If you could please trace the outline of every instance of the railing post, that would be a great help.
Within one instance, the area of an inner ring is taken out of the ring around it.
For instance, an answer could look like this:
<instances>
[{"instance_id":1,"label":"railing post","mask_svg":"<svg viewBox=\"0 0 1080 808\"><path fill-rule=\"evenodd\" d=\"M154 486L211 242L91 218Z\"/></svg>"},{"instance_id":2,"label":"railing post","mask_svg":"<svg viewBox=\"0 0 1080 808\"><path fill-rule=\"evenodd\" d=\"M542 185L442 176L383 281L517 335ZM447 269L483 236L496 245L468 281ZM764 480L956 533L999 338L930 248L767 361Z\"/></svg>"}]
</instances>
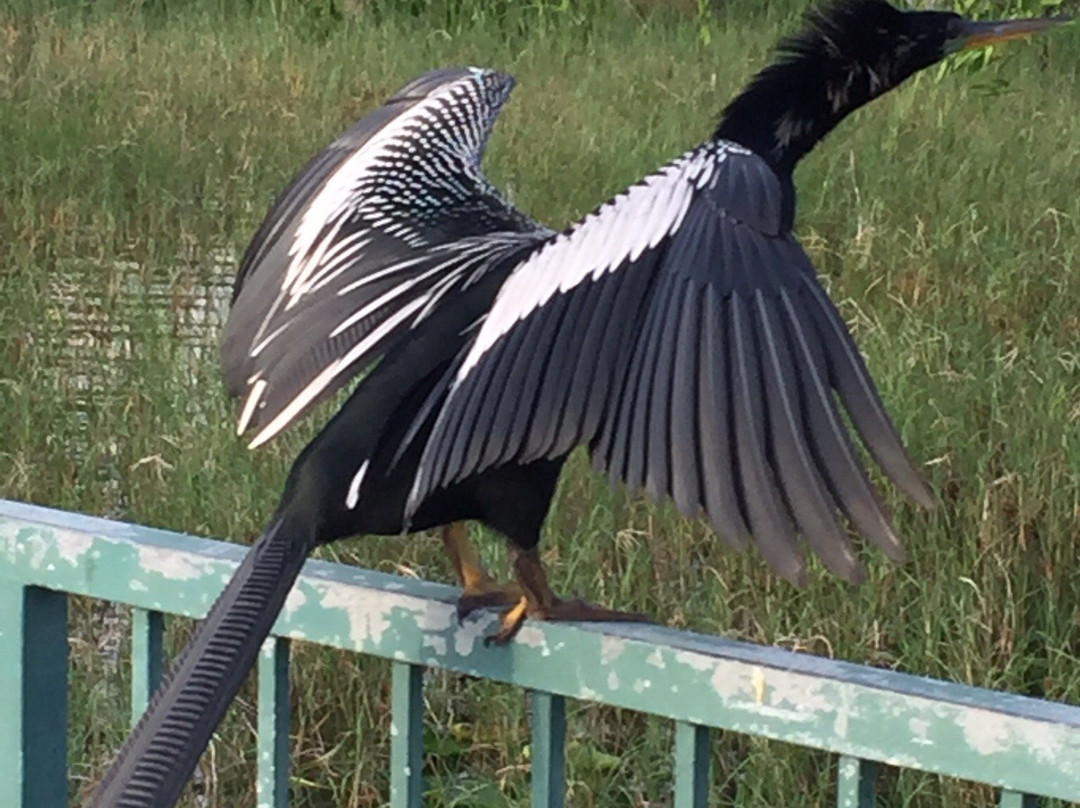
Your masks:
<instances>
[{"instance_id":1,"label":"railing post","mask_svg":"<svg viewBox=\"0 0 1080 808\"><path fill-rule=\"evenodd\" d=\"M391 796L390 803L393 808L421 808L423 793L423 666L394 661L392 665L391 746Z\"/></svg>"},{"instance_id":2,"label":"railing post","mask_svg":"<svg viewBox=\"0 0 1080 808\"><path fill-rule=\"evenodd\" d=\"M287 808L289 802L290 764L290 715L289 640L270 636L262 644L258 663L258 719L257 802L258 808Z\"/></svg>"},{"instance_id":3,"label":"railing post","mask_svg":"<svg viewBox=\"0 0 1080 808\"><path fill-rule=\"evenodd\" d=\"M531 766L532 808L563 808L565 799L565 736L566 730L565 701L562 696L537 691L532 694Z\"/></svg>"},{"instance_id":4,"label":"railing post","mask_svg":"<svg viewBox=\"0 0 1080 808\"><path fill-rule=\"evenodd\" d=\"M675 730L675 793L674 802L675 808L707 808L710 783L710 733L708 727L678 721Z\"/></svg>"},{"instance_id":5,"label":"railing post","mask_svg":"<svg viewBox=\"0 0 1080 808\"><path fill-rule=\"evenodd\" d=\"M163 615L159 612L135 608L132 611L132 640L131 663L132 668L131 707L132 724L138 723L162 677L164 622Z\"/></svg>"},{"instance_id":6,"label":"railing post","mask_svg":"<svg viewBox=\"0 0 1080 808\"><path fill-rule=\"evenodd\" d=\"M999 802L1000 808L1038 808L1041 799L1035 795L1029 794L1003 789L1001 793Z\"/></svg>"},{"instance_id":7,"label":"railing post","mask_svg":"<svg viewBox=\"0 0 1080 808\"><path fill-rule=\"evenodd\" d=\"M67 801L67 598L65 594L36 587L27 587L5 580L0 582L0 715L4 716L3 728L0 732L0 782L4 783L5 803L16 808L65 808Z\"/></svg>"},{"instance_id":8,"label":"railing post","mask_svg":"<svg viewBox=\"0 0 1080 808\"><path fill-rule=\"evenodd\" d=\"M873 808L875 799L876 767L875 762L841 754L838 763L837 801L838 808Z\"/></svg>"}]
</instances>

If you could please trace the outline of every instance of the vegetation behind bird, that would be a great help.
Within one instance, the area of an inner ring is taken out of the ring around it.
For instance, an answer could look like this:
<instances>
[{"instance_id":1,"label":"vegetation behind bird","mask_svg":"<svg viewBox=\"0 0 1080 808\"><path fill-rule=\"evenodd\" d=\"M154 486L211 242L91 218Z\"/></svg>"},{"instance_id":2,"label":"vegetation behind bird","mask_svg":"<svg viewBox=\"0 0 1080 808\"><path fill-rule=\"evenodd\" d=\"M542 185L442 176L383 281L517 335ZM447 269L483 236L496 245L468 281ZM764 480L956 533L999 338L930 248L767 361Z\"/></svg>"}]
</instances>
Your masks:
<instances>
[{"instance_id":1,"label":"vegetation behind bird","mask_svg":"<svg viewBox=\"0 0 1080 808\"><path fill-rule=\"evenodd\" d=\"M215 362L217 331L190 330L198 304L234 265L215 266L217 249L242 248L281 182L328 138L409 78L434 64L478 62L506 67L521 80L490 149L489 171L528 210L552 225L567 221L711 131L711 111L749 76L791 17L776 10L717 22L710 46L702 46L692 20L672 13L646 27L634 16L615 13L527 37L482 20L468 31L416 41L416 20L351 21L319 44L265 16L224 13L208 2L158 17L87 11L0 18L0 135L10 167L0 178L1 291L2 495L211 535L245 538L262 529L288 463L309 433L303 428L252 458L234 437ZM850 322L914 456L925 458L946 506L930 517L897 511L913 560L901 570L872 559L869 584L856 592L816 571L806 593L776 582L759 562L702 542L703 528L608 489L577 461L563 482L545 541L560 589L667 616L694 628L1055 698L1078 700L1076 619L1077 402L1080 398L1077 317L1078 179L1075 44L1062 37L997 67L1019 92L986 103L969 92L964 76L897 92L839 131L800 170L800 234ZM386 670L374 663L301 648L296 666L298 805L369 805L385 785ZM442 677L432 689L432 804L525 804L527 775L511 768L527 739L521 694L499 687ZM667 795L667 727L588 708L572 717L570 760L575 804L635 805ZM110 659L125 615L81 605L75 618L74 772L91 778L126 732L122 679ZM718 744L717 795L722 804L756 805L808 790L811 804L828 804L831 775L816 756L730 737ZM250 801L250 701L232 714L187 805ZM327 554L381 569L449 579L439 544L376 538L331 549ZM908 772L899 793L916 805L945 805L979 798L964 787Z\"/></svg>"}]
</instances>

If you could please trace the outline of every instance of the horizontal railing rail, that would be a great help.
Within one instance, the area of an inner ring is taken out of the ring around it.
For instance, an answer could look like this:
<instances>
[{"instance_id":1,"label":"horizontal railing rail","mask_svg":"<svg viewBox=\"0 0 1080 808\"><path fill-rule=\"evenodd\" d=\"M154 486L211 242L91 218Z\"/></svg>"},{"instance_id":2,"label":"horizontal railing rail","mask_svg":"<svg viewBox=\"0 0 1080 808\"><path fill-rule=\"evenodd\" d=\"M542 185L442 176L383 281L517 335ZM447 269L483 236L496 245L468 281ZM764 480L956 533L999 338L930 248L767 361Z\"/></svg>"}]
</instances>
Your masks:
<instances>
[{"instance_id":1,"label":"horizontal railing rail","mask_svg":"<svg viewBox=\"0 0 1080 808\"><path fill-rule=\"evenodd\" d=\"M1001 788L1000 805L1014 808L1035 806L1038 795L1080 801L1080 708L1056 703L655 626L528 623L509 647L486 647L482 641L497 617L456 622L456 588L321 561L308 561L259 657L258 804L281 808L288 802L288 639L295 638L392 660L391 805L419 807L422 789L422 670L431 666L533 690L532 764L533 805L562 806L566 697L611 705L669 718L675 722L675 803L678 808L704 808L709 790L709 730L716 727L839 754L838 805L866 808L874 801L874 764L882 763L986 783ZM247 550L242 546L23 504L0 501L0 770L23 808L57 808L66 804L67 594L85 595L134 606L132 715L137 718L161 674L163 613L203 617Z\"/></svg>"}]
</instances>

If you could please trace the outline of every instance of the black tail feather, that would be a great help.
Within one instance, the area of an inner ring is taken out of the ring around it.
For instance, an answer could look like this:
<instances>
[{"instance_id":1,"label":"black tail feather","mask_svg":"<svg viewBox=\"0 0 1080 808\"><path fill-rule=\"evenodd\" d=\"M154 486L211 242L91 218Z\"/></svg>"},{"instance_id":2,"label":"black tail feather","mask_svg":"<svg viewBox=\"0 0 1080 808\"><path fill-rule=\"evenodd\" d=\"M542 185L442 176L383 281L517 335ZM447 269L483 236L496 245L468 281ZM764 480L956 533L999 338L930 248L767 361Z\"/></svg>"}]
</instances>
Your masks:
<instances>
[{"instance_id":1,"label":"black tail feather","mask_svg":"<svg viewBox=\"0 0 1080 808\"><path fill-rule=\"evenodd\" d=\"M158 690L86 808L169 808L174 805L220 721L256 661L257 655L306 559L314 547L313 530L306 526L298 538L295 526L278 517L257 540Z\"/></svg>"}]
</instances>

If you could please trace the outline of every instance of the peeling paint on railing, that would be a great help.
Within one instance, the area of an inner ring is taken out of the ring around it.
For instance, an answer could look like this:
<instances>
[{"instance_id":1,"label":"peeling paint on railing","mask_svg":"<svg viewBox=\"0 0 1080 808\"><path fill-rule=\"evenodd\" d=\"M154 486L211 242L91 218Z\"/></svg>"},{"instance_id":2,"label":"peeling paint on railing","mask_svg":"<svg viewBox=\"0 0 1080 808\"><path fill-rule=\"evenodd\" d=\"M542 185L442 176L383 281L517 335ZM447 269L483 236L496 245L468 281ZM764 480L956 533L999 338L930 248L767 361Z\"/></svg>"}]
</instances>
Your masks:
<instances>
[{"instance_id":1,"label":"peeling paint on railing","mask_svg":"<svg viewBox=\"0 0 1080 808\"><path fill-rule=\"evenodd\" d=\"M1080 795L1080 708L653 626L616 625L528 624L508 647L486 647L481 639L494 628L495 616L487 614L459 625L454 612L456 588L309 560L276 625L273 633L417 665L438 667L553 694L603 703L668 717L690 726L733 730L838 753L856 759L914 768L996 785L1014 791L1076 800ZM247 549L241 546L13 503L0 503L0 579L118 601L142 608L194 616L204 614Z\"/></svg>"}]
</instances>

